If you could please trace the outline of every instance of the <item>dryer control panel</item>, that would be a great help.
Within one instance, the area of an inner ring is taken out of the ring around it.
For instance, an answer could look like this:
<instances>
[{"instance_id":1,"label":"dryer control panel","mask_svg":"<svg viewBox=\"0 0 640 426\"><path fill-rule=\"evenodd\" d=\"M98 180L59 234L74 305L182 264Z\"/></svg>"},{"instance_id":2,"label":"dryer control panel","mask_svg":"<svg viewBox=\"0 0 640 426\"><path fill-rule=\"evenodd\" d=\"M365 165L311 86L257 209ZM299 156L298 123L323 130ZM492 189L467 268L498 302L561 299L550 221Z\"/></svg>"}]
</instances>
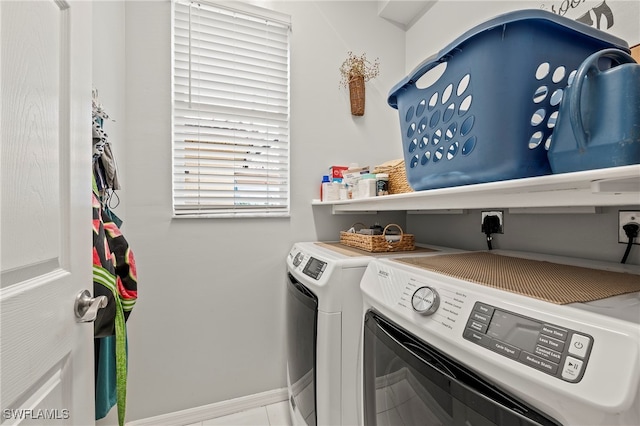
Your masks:
<instances>
[{"instance_id":1,"label":"dryer control panel","mask_svg":"<svg viewBox=\"0 0 640 426\"><path fill-rule=\"evenodd\" d=\"M322 274L325 270L327 266L327 263L313 257L309 257L309 259L303 270L303 273L314 279L319 280Z\"/></svg>"},{"instance_id":2,"label":"dryer control panel","mask_svg":"<svg viewBox=\"0 0 640 426\"><path fill-rule=\"evenodd\" d=\"M476 302L468 320L463 334L463 338L527 366L531 367L555 377L569 382L576 383L582 379L591 351L594 342L592 336L494 307L480 302Z\"/></svg>"},{"instance_id":3,"label":"dryer control panel","mask_svg":"<svg viewBox=\"0 0 640 426\"><path fill-rule=\"evenodd\" d=\"M289 256L292 260L293 267L297 270L301 267L304 274L316 280L320 280L327 267L327 262L325 262L307 254L302 251L298 251L292 250L289 254Z\"/></svg>"}]
</instances>

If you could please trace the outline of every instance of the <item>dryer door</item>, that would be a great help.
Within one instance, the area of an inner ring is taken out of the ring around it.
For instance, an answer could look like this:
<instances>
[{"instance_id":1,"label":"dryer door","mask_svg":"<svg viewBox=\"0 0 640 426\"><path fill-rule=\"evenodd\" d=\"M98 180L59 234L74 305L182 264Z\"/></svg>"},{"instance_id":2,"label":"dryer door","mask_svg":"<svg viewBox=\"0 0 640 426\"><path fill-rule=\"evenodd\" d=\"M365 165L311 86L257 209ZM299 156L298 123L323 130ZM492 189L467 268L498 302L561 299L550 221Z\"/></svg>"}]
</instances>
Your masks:
<instances>
[{"instance_id":1,"label":"dryer door","mask_svg":"<svg viewBox=\"0 0 640 426\"><path fill-rule=\"evenodd\" d=\"M315 389L316 377L316 347L317 335L318 301L316 296L290 273L288 273L286 307L287 337L287 374L289 397L291 408L294 413L294 421L300 416L308 426L316 426L316 393Z\"/></svg>"},{"instance_id":2,"label":"dryer door","mask_svg":"<svg viewBox=\"0 0 640 426\"><path fill-rule=\"evenodd\" d=\"M514 426L523 425L558 425L559 423L498 388L487 380L432 346L412 335L378 314L370 311L365 316L364 339L364 424L368 426L400 424L409 425L471 425L475 426L496 425Z\"/></svg>"}]
</instances>

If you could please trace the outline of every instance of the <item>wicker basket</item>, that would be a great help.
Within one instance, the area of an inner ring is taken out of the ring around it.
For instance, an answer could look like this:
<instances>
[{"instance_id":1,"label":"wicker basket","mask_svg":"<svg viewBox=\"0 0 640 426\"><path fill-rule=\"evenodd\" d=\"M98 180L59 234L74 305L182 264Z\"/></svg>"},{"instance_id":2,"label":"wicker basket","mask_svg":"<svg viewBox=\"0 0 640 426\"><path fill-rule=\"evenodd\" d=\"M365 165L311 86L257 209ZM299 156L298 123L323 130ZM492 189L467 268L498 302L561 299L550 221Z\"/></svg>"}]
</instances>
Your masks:
<instances>
[{"instance_id":1,"label":"wicker basket","mask_svg":"<svg viewBox=\"0 0 640 426\"><path fill-rule=\"evenodd\" d=\"M349 82L350 101L351 109L351 114L357 116L363 116L365 109L365 86L364 77L353 77Z\"/></svg>"},{"instance_id":2,"label":"wicker basket","mask_svg":"<svg viewBox=\"0 0 640 426\"><path fill-rule=\"evenodd\" d=\"M389 194L396 194L413 192L413 190L409 184L407 178L404 159L398 159L396 160L392 160L375 167L374 173L387 173L389 176Z\"/></svg>"},{"instance_id":3,"label":"wicker basket","mask_svg":"<svg viewBox=\"0 0 640 426\"><path fill-rule=\"evenodd\" d=\"M389 224L384 229L382 235L365 235L352 232L340 231L340 243L369 252L385 252L410 251L415 249L415 239L413 235L404 233L401 227L395 224ZM395 227L399 229L400 233L399 238L395 242L387 232L390 227Z\"/></svg>"}]
</instances>

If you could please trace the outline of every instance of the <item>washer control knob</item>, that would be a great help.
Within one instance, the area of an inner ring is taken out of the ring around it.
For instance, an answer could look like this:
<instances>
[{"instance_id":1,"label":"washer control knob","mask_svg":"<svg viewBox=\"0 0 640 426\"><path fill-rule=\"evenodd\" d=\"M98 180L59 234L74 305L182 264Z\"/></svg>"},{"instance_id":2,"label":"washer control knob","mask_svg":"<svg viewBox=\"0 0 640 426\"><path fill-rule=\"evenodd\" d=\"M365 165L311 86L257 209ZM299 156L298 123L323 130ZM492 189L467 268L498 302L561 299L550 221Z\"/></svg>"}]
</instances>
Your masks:
<instances>
[{"instance_id":1,"label":"washer control knob","mask_svg":"<svg viewBox=\"0 0 640 426\"><path fill-rule=\"evenodd\" d=\"M304 255L302 252L298 252L295 256L293 260L293 263L294 267L297 267L302 261L304 257Z\"/></svg>"},{"instance_id":2,"label":"washer control knob","mask_svg":"<svg viewBox=\"0 0 640 426\"><path fill-rule=\"evenodd\" d=\"M412 306L414 310L422 315L428 316L436 312L439 306L440 298L436 290L428 286L424 286L417 289L414 293L412 297Z\"/></svg>"}]
</instances>

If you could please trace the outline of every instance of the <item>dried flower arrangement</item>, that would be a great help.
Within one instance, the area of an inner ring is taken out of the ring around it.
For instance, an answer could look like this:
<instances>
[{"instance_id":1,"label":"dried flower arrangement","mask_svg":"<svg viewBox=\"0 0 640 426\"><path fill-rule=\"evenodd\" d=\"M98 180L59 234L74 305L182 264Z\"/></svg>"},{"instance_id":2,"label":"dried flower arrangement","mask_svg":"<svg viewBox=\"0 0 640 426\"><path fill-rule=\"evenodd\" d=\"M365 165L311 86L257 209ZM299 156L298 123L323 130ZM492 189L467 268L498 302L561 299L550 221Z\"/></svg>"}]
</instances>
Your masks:
<instances>
[{"instance_id":1,"label":"dried flower arrangement","mask_svg":"<svg viewBox=\"0 0 640 426\"><path fill-rule=\"evenodd\" d=\"M352 80L358 77L363 77L365 82L377 77L379 73L379 58L376 58L373 63L368 60L365 53L360 56L355 55L349 50L347 58L339 68L341 76L340 86L346 88Z\"/></svg>"},{"instance_id":2,"label":"dried flower arrangement","mask_svg":"<svg viewBox=\"0 0 640 426\"><path fill-rule=\"evenodd\" d=\"M378 76L379 72L379 59L377 58L372 62L368 61L364 53L360 56L355 55L349 50L348 57L339 68L341 75L340 87L349 88L351 111L352 115L359 116L364 115L365 103L365 85L364 83Z\"/></svg>"}]
</instances>

